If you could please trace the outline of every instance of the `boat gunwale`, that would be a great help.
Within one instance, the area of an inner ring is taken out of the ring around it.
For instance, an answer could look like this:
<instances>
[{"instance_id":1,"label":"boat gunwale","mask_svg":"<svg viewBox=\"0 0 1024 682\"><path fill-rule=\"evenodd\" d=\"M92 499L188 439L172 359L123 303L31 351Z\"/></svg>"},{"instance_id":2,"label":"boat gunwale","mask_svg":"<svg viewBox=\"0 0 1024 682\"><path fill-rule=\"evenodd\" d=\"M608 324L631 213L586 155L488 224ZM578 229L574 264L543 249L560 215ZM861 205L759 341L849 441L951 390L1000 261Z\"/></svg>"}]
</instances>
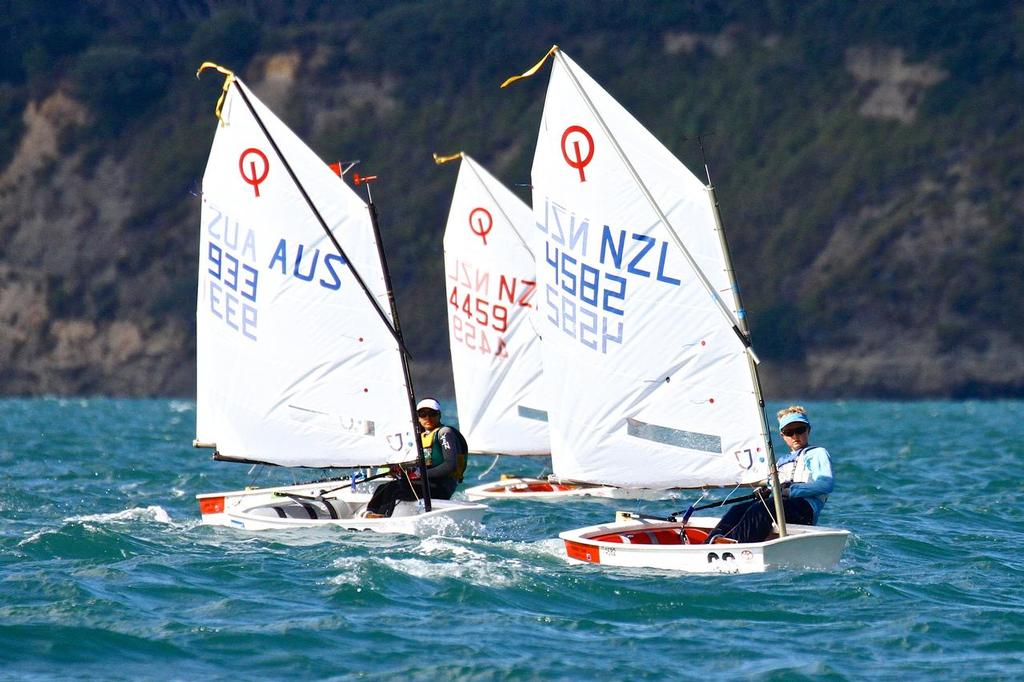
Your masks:
<instances>
[{"instance_id":1,"label":"boat gunwale","mask_svg":"<svg viewBox=\"0 0 1024 682\"><path fill-rule=\"evenodd\" d=\"M708 517L696 517L686 523L662 521L651 523L603 524L560 532L558 538L565 541L622 551L647 551L676 552L683 548L701 548L705 550L713 547L738 548L766 548L810 537L831 537L840 536L847 537L851 534L849 530L822 526L810 526L798 524L787 524L787 536L780 537L776 534L766 540L754 543L724 543L720 545L692 544L651 544L641 543L633 544L599 540L592 536L635 531L666 530L675 528L694 527L703 528L704 524L697 526L693 521L710 520L712 529L719 519Z\"/></svg>"}]
</instances>

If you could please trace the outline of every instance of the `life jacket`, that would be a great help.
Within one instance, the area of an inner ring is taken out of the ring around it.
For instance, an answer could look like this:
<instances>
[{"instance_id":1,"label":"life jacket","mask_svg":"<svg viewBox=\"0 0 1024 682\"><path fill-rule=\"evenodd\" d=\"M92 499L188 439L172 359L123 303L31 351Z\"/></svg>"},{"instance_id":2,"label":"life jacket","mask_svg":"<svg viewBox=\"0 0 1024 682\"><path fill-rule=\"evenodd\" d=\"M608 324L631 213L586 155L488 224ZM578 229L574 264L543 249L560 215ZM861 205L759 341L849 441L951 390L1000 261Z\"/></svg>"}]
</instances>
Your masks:
<instances>
[{"instance_id":1,"label":"life jacket","mask_svg":"<svg viewBox=\"0 0 1024 682\"><path fill-rule=\"evenodd\" d=\"M444 463L444 453L440 440L436 436L442 428L446 428L446 425L441 425L436 429L421 434L421 441L428 469ZM468 463L468 458L465 452L469 449L463 441L463 453L457 456L457 462L450 477L461 483ZM452 434L457 437L462 437L457 431L451 430Z\"/></svg>"},{"instance_id":2,"label":"life jacket","mask_svg":"<svg viewBox=\"0 0 1024 682\"><path fill-rule=\"evenodd\" d=\"M780 482L806 483L809 481L810 473L804 463L805 454L821 446L808 446L801 449L794 458L778 466L779 478Z\"/></svg>"},{"instance_id":3,"label":"life jacket","mask_svg":"<svg viewBox=\"0 0 1024 682\"><path fill-rule=\"evenodd\" d=\"M818 446L808 446L797 452L794 458L778 466L780 482L789 481L797 484L810 483L811 473L806 462L807 457L813 450L822 449ZM828 494L823 493L817 495L804 497L811 505L814 512L814 519L813 523L817 523L818 515L828 498Z\"/></svg>"}]
</instances>

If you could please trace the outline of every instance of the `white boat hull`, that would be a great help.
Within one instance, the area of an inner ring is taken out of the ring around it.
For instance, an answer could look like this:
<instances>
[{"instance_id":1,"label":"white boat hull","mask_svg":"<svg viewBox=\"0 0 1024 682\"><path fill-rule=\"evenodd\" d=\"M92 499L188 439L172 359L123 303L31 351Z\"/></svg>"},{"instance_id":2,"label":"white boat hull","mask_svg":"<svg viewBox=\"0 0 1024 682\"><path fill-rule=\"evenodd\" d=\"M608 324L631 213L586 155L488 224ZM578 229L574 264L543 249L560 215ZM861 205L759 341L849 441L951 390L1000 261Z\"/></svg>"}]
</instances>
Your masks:
<instances>
[{"instance_id":1,"label":"white boat hull","mask_svg":"<svg viewBox=\"0 0 1024 682\"><path fill-rule=\"evenodd\" d=\"M560 482L543 479L524 477L503 477L501 480L472 487L465 490L466 498L472 501L491 500L522 499L556 501L571 498L634 499L660 499L666 496L665 491L643 491L580 483Z\"/></svg>"},{"instance_id":2,"label":"white boat hull","mask_svg":"<svg viewBox=\"0 0 1024 682\"><path fill-rule=\"evenodd\" d=\"M849 531L833 528L787 524L787 536L781 539L774 534L766 541L754 543L698 544L718 522L717 518L699 517L691 518L684 528L682 523L651 520L621 512L615 522L562 532L559 537L564 541L568 559L574 563L596 563L608 566L663 569L691 573L755 573L786 568L824 570L833 568L838 564L849 535ZM687 535L690 544L682 543L683 534Z\"/></svg>"},{"instance_id":3,"label":"white boat hull","mask_svg":"<svg viewBox=\"0 0 1024 682\"><path fill-rule=\"evenodd\" d=\"M254 531L312 528L330 528L416 535L428 535L480 523L487 509L486 505L447 500L432 500L431 512L422 512L417 502L399 502L390 518L361 518L372 495L372 490L333 489L338 482L321 482L197 495L204 525L222 526Z\"/></svg>"}]
</instances>

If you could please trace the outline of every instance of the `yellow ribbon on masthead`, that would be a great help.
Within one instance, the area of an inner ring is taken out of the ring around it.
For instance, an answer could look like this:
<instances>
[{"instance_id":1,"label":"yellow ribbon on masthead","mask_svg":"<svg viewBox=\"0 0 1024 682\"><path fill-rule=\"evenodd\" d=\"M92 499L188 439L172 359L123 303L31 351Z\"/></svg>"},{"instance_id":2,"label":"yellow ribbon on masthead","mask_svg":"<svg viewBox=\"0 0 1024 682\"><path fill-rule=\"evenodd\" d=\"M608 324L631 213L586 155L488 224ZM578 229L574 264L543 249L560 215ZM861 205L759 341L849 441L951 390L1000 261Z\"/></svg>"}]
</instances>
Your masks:
<instances>
[{"instance_id":1,"label":"yellow ribbon on masthead","mask_svg":"<svg viewBox=\"0 0 1024 682\"><path fill-rule=\"evenodd\" d=\"M554 45L538 63L530 69L522 74L517 76L513 76L505 80L500 87L503 88L515 81L533 76L543 65L559 48L558 44Z\"/></svg>"},{"instance_id":2,"label":"yellow ribbon on masthead","mask_svg":"<svg viewBox=\"0 0 1024 682\"><path fill-rule=\"evenodd\" d=\"M433 159L437 165L442 165L449 162L457 160L462 158L464 152L460 151L460 152L447 156L441 156L436 153L437 152L433 153Z\"/></svg>"},{"instance_id":3,"label":"yellow ribbon on masthead","mask_svg":"<svg viewBox=\"0 0 1024 682\"><path fill-rule=\"evenodd\" d=\"M196 73L197 80L204 70L209 69L214 69L226 76L220 96L215 107L215 114L223 127L225 124L221 115L222 110L222 106L229 88L236 78L234 72L212 62L207 61L200 66Z\"/></svg>"}]
</instances>

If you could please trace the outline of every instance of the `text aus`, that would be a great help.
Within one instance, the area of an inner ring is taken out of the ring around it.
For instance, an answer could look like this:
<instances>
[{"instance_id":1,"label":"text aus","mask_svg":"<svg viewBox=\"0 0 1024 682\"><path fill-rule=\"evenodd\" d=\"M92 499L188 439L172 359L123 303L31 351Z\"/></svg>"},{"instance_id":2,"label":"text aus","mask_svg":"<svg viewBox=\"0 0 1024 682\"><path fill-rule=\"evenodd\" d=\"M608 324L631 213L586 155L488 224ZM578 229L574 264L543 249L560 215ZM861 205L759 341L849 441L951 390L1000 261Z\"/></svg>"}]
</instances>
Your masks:
<instances>
[{"instance_id":1,"label":"text aus","mask_svg":"<svg viewBox=\"0 0 1024 682\"><path fill-rule=\"evenodd\" d=\"M260 271L257 266L255 230L240 227L238 223L213 208L216 215L206 228L209 238L206 255L207 293L210 314L246 339L256 341L258 326L258 298ZM269 272L312 284L329 291L339 291L342 287L342 275L348 263L338 253L323 253L317 248L280 238L270 256L265 269Z\"/></svg>"}]
</instances>

